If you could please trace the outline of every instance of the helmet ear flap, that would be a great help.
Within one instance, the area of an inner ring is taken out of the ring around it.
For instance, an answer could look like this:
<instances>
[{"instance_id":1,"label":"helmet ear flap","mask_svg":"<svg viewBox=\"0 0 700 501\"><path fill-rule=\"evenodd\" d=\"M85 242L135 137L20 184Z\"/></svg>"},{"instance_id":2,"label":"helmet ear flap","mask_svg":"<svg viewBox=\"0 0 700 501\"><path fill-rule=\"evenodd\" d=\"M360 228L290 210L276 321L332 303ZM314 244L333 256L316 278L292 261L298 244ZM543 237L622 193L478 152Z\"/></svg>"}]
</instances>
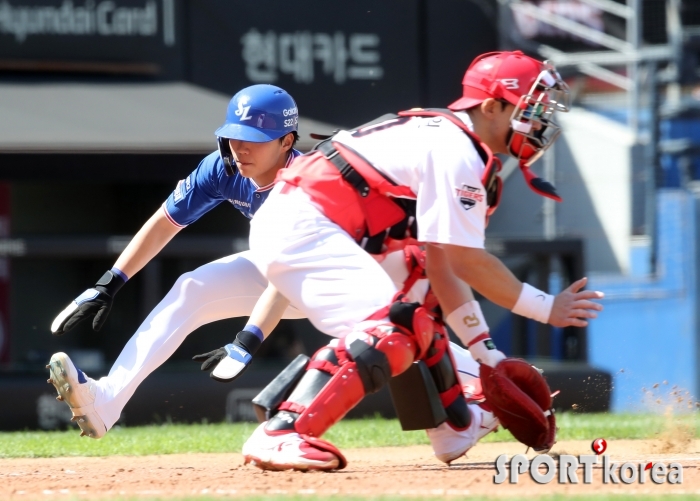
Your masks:
<instances>
[{"instance_id":1,"label":"helmet ear flap","mask_svg":"<svg viewBox=\"0 0 700 501\"><path fill-rule=\"evenodd\" d=\"M227 176L233 176L237 171L237 167L227 138L217 137L218 148Z\"/></svg>"}]
</instances>

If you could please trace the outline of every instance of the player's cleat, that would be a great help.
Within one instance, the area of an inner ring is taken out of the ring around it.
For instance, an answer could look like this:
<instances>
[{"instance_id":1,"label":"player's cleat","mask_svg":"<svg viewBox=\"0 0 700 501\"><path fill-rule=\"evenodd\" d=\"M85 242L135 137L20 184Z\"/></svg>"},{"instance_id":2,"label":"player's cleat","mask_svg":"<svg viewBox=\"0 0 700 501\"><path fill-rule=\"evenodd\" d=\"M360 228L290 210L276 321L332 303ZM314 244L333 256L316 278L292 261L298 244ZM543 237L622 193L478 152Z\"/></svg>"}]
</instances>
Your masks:
<instances>
[{"instance_id":1,"label":"player's cleat","mask_svg":"<svg viewBox=\"0 0 700 501\"><path fill-rule=\"evenodd\" d=\"M64 353L56 353L51 358L49 366L50 376L49 383L53 384L59 394L56 398L60 401L64 401L71 409L73 416L70 421L77 422L82 431L80 435L98 439L105 435L107 431L103 421L94 409L94 404L96 388L96 382L84 374L80 369L76 368L68 356Z\"/></svg>"},{"instance_id":2,"label":"player's cleat","mask_svg":"<svg viewBox=\"0 0 700 501\"><path fill-rule=\"evenodd\" d=\"M475 404L471 404L469 407L472 413L472 421L470 426L466 430L460 431L455 430L446 422L436 428L427 430L426 431L433 447L436 458L450 466L450 463L463 456L482 438L489 433L497 429L499 423L497 418L490 412Z\"/></svg>"},{"instance_id":3,"label":"player's cleat","mask_svg":"<svg viewBox=\"0 0 700 501\"><path fill-rule=\"evenodd\" d=\"M336 448L324 440L302 436L296 432L280 431L269 432L264 429L267 422L260 424L243 446L242 452L245 459L245 464L251 464L261 469L278 471L287 470L321 470L326 471L344 468L346 460Z\"/></svg>"}]
</instances>

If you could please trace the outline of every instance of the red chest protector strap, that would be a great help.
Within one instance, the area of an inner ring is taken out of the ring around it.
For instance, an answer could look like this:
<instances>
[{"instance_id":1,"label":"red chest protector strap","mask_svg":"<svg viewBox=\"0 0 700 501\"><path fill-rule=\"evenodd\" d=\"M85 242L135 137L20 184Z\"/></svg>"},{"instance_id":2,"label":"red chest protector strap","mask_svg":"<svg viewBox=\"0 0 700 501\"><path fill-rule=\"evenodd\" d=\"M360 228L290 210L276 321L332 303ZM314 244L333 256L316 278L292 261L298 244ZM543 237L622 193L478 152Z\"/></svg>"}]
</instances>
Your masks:
<instances>
[{"instance_id":1,"label":"red chest protector strap","mask_svg":"<svg viewBox=\"0 0 700 501\"><path fill-rule=\"evenodd\" d=\"M359 243L365 235L373 237L398 224L406 217L406 212L392 200L397 197L416 200L416 195L406 186L397 185L372 166L370 162L354 149L330 139L317 145L317 151L297 158L288 168L279 170L276 179L301 188L308 193L313 201L322 207L325 215L340 226ZM462 129L471 140L486 166L482 182L488 194L496 176L501 164L486 146L450 111L429 109L400 112L398 116L442 116ZM392 116L383 116L383 120L390 120ZM496 203L490 202L489 206L495 208Z\"/></svg>"},{"instance_id":2,"label":"red chest protector strap","mask_svg":"<svg viewBox=\"0 0 700 501\"><path fill-rule=\"evenodd\" d=\"M320 150L296 158L289 167L278 171L276 181L283 181L292 186L300 187L310 196L311 200L320 206L327 217L338 225L359 243L366 234L374 236L397 224L405 218L405 211L386 194L388 180L366 177L360 169L348 164L348 170L331 161L341 155L334 149L326 155ZM404 187L393 186L399 190Z\"/></svg>"},{"instance_id":3,"label":"red chest protector strap","mask_svg":"<svg viewBox=\"0 0 700 501\"><path fill-rule=\"evenodd\" d=\"M495 157L487 145L482 142L468 127L464 122L457 117L454 113L447 109L428 108L428 109L417 108L412 110L402 111L398 113L399 116L434 117L441 117L448 120L458 127L467 135L474 145L474 147L484 163L485 167L482 177L482 184L488 193L491 187L494 183L497 173L501 170L501 163L499 159Z\"/></svg>"}]
</instances>

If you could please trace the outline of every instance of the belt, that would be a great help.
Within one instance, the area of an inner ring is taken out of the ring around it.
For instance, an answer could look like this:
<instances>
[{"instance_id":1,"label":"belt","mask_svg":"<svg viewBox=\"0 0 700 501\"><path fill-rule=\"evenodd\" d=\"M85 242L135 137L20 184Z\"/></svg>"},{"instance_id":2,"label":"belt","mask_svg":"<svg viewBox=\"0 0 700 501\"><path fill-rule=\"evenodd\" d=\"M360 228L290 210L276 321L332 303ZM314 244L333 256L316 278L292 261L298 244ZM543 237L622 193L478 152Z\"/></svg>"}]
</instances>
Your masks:
<instances>
[{"instance_id":1,"label":"belt","mask_svg":"<svg viewBox=\"0 0 700 501\"><path fill-rule=\"evenodd\" d=\"M353 168L351 164L346 161L333 146L330 141L324 141L317 145L316 149L322 153L339 171L344 179L357 190L362 197L367 197L370 191L370 188L366 180Z\"/></svg>"}]
</instances>

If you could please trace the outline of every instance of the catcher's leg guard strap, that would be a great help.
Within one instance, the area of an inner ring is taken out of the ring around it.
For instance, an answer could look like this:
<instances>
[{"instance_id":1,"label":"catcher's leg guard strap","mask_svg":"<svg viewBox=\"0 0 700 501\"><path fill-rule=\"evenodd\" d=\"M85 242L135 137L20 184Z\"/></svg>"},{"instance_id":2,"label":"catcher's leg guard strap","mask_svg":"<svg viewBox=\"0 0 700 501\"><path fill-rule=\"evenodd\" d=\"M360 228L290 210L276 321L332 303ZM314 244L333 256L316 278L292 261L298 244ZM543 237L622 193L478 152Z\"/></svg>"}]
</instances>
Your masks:
<instances>
[{"instance_id":1,"label":"catcher's leg guard strap","mask_svg":"<svg viewBox=\"0 0 700 501\"><path fill-rule=\"evenodd\" d=\"M279 406L290 394L304 374L310 358L306 355L300 354L251 401L259 423L268 420L276 413Z\"/></svg>"},{"instance_id":2,"label":"catcher's leg guard strap","mask_svg":"<svg viewBox=\"0 0 700 501\"><path fill-rule=\"evenodd\" d=\"M406 293L410 290L417 280L422 278L426 278L426 269L425 252L417 245L409 245L404 248L404 258L406 266L409 271L408 277L405 280L401 292Z\"/></svg>"}]
</instances>

